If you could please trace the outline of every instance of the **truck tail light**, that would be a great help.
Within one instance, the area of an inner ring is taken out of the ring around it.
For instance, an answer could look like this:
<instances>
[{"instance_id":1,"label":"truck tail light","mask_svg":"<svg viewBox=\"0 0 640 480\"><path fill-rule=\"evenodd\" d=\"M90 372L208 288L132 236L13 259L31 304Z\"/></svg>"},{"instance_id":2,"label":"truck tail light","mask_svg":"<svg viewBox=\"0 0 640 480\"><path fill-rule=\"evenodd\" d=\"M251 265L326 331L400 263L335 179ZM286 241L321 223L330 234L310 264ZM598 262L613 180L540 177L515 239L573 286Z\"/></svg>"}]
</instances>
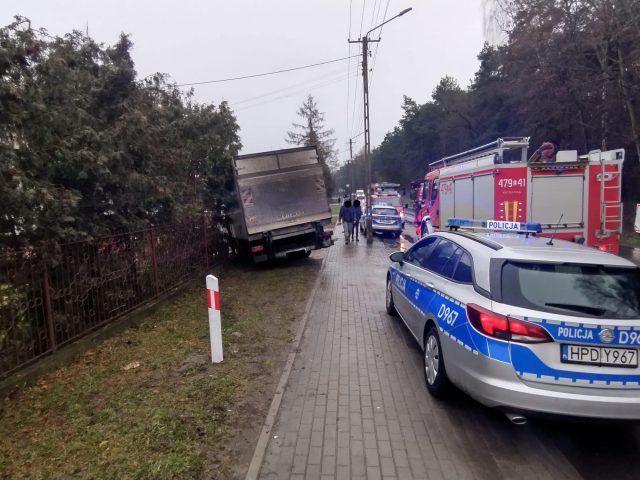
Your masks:
<instances>
[{"instance_id":1,"label":"truck tail light","mask_svg":"<svg viewBox=\"0 0 640 480\"><path fill-rule=\"evenodd\" d=\"M251 251L252 253L256 253L259 252L264 251L264 245L255 245L251 247Z\"/></svg>"},{"instance_id":2,"label":"truck tail light","mask_svg":"<svg viewBox=\"0 0 640 480\"><path fill-rule=\"evenodd\" d=\"M554 340L545 329L535 324L501 315L474 304L467 304L467 315L472 326L481 333L491 337L503 340L524 343L538 343L551 342Z\"/></svg>"},{"instance_id":3,"label":"truck tail light","mask_svg":"<svg viewBox=\"0 0 640 480\"><path fill-rule=\"evenodd\" d=\"M326 237L331 237L333 234L333 230L324 230L323 232L323 236Z\"/></svg>"}]
</instances>

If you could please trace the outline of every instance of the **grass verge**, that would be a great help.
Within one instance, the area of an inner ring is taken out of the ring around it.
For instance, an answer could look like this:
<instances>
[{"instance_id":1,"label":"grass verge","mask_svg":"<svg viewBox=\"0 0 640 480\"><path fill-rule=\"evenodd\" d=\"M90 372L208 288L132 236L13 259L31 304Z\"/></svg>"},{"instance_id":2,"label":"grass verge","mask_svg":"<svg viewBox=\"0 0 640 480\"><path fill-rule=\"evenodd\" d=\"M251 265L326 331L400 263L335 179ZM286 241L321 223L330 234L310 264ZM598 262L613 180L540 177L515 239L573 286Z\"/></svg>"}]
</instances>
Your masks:
<instances>
[{"instance_id":1,"label":"grass verge","mask_svg":"<svg viewBox=\"0 0 640 480\"><path fill-rule=\"evenodd\" d=\"M136 326L104 342L69 365L41 377L35 386L16 392L0 402L0 479L87 478L183 479L188 478L242 478L248 464L304 306L321 263L317 257L259 268L251 265L230 266L219 272L225 361L216 365L210 364L206 304L203 287L194 285L163 305Z\"/></svg>"},{"instance_id":2,"label":"grass verge","mask_svg":"<svg viewBox=\"0 0 640 480\"><path fill-rule=\"evenodd\" d=\"M330 205L332 216L332 225L336 223L338 219L340 207L340 204L336 203L335 203L330 204Z\"/></svg>"}]
</instances>

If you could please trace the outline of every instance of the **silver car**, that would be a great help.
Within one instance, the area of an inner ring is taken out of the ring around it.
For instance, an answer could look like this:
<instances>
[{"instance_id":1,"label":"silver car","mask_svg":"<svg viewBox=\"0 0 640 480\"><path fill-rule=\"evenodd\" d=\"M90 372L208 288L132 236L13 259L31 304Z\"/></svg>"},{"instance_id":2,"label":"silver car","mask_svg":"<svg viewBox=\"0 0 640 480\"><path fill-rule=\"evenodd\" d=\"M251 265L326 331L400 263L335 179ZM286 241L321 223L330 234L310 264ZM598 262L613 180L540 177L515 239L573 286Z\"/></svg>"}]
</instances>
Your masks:
<instances>
[{"instance_id":1,"label":"silver car","mask_svg":"<svg viewBox=\"0 0 640 480\"><path fill-rule=\"evenodd\" d=\"M386 308L390 314L398 313L424 351L424 369L427 388L436 398L445 396L452 383L486 406L502 409L516 423L526 423L525 414L530 411L595 418L640 419L640 370L638 362L640 343L640 271L633 263L614 255L570 242L514 233L439 232L419 240L407 253L397 252L391 255L392 262L387 273Z\"/></svg>"}]
</instances>

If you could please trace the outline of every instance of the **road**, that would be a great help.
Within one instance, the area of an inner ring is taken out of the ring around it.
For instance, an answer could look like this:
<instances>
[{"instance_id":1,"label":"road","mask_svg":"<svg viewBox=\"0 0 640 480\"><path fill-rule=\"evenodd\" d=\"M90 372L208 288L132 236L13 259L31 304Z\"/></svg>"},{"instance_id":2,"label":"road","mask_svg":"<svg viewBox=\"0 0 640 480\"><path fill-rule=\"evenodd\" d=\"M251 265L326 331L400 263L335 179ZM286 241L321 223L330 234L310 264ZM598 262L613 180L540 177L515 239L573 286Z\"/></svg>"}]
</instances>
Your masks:
<instances>
[{"instance_id":1,"label":"road","mask_svg":"<svg viewBox=\"0 0 640 480\"><path fill-rule=\"evenodd\" d=\"M636 248L625 246L621 246L620 249L619 255L632 261L640 266L640 248Z\"/></svg>"},{"instance_id":2,"label":"road","mask_svg":"<svg viewBox=\"0 0 640 480\"><path fill-rule=\"evenodd\" d=\"M487 479L532 478L636 479L640 477L640 426L636 424L533 418L524 426L513 426L502 413L484 407L459 391L447 402L435 401L424 388L422 352L400 319L388 316L384 310L384 279L388 255L395 250L408 248L415 240L409 223L400 239L376 238L370 247L363 239L358 244L344 245L340 239L329 251L320 279L320 288L313 300L306 329L302 338L259 476L265 479L278 478L474 478Z\"/></svg>"}]
</instances>

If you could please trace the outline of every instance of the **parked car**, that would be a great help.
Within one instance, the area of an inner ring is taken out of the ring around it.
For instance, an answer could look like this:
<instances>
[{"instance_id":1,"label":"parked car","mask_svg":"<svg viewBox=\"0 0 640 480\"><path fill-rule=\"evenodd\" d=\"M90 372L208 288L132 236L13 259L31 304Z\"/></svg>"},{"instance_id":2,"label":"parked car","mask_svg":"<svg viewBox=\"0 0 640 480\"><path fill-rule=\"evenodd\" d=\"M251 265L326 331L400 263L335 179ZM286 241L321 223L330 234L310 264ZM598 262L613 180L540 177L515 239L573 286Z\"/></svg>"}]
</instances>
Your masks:
<instances>
[{"instance_id":1,"label":"parked car","mask_svg":"<svg viewBox=\"0 0 640 480\"><path fill-rule=\"evenodd\" d=\"M503 409L514 423L524 423L529 412L615 419L640 419L640 372L638 358L640 343L640 270L635 264L618 256L572 242L535 236L531 233L441 231L423 238L405 253L392 253L386 281L386 309L391 314L398 313L424 351L424 371L427 389L435 397L444 397L453 384L486 406ZM484 228L527 230L518 222L485 222ZM537 225L528 230L541 230Z\"/></svg>"},{"instance_id":2,"label":"parked car","mask_svg":"<svg viewBox=\"0 0 640 480\"><path fill-rule=\"evenodd\" d=\"M403 221L402 217L395 208L387 206L374 206L370 209L367 209L365 213L361 218L360 223L361 232L365 233L367 217L371 214L373 233L383 234L384 233L389 233L396 238L399 237L403 229Z\"/></svg>"}]
</instances>

